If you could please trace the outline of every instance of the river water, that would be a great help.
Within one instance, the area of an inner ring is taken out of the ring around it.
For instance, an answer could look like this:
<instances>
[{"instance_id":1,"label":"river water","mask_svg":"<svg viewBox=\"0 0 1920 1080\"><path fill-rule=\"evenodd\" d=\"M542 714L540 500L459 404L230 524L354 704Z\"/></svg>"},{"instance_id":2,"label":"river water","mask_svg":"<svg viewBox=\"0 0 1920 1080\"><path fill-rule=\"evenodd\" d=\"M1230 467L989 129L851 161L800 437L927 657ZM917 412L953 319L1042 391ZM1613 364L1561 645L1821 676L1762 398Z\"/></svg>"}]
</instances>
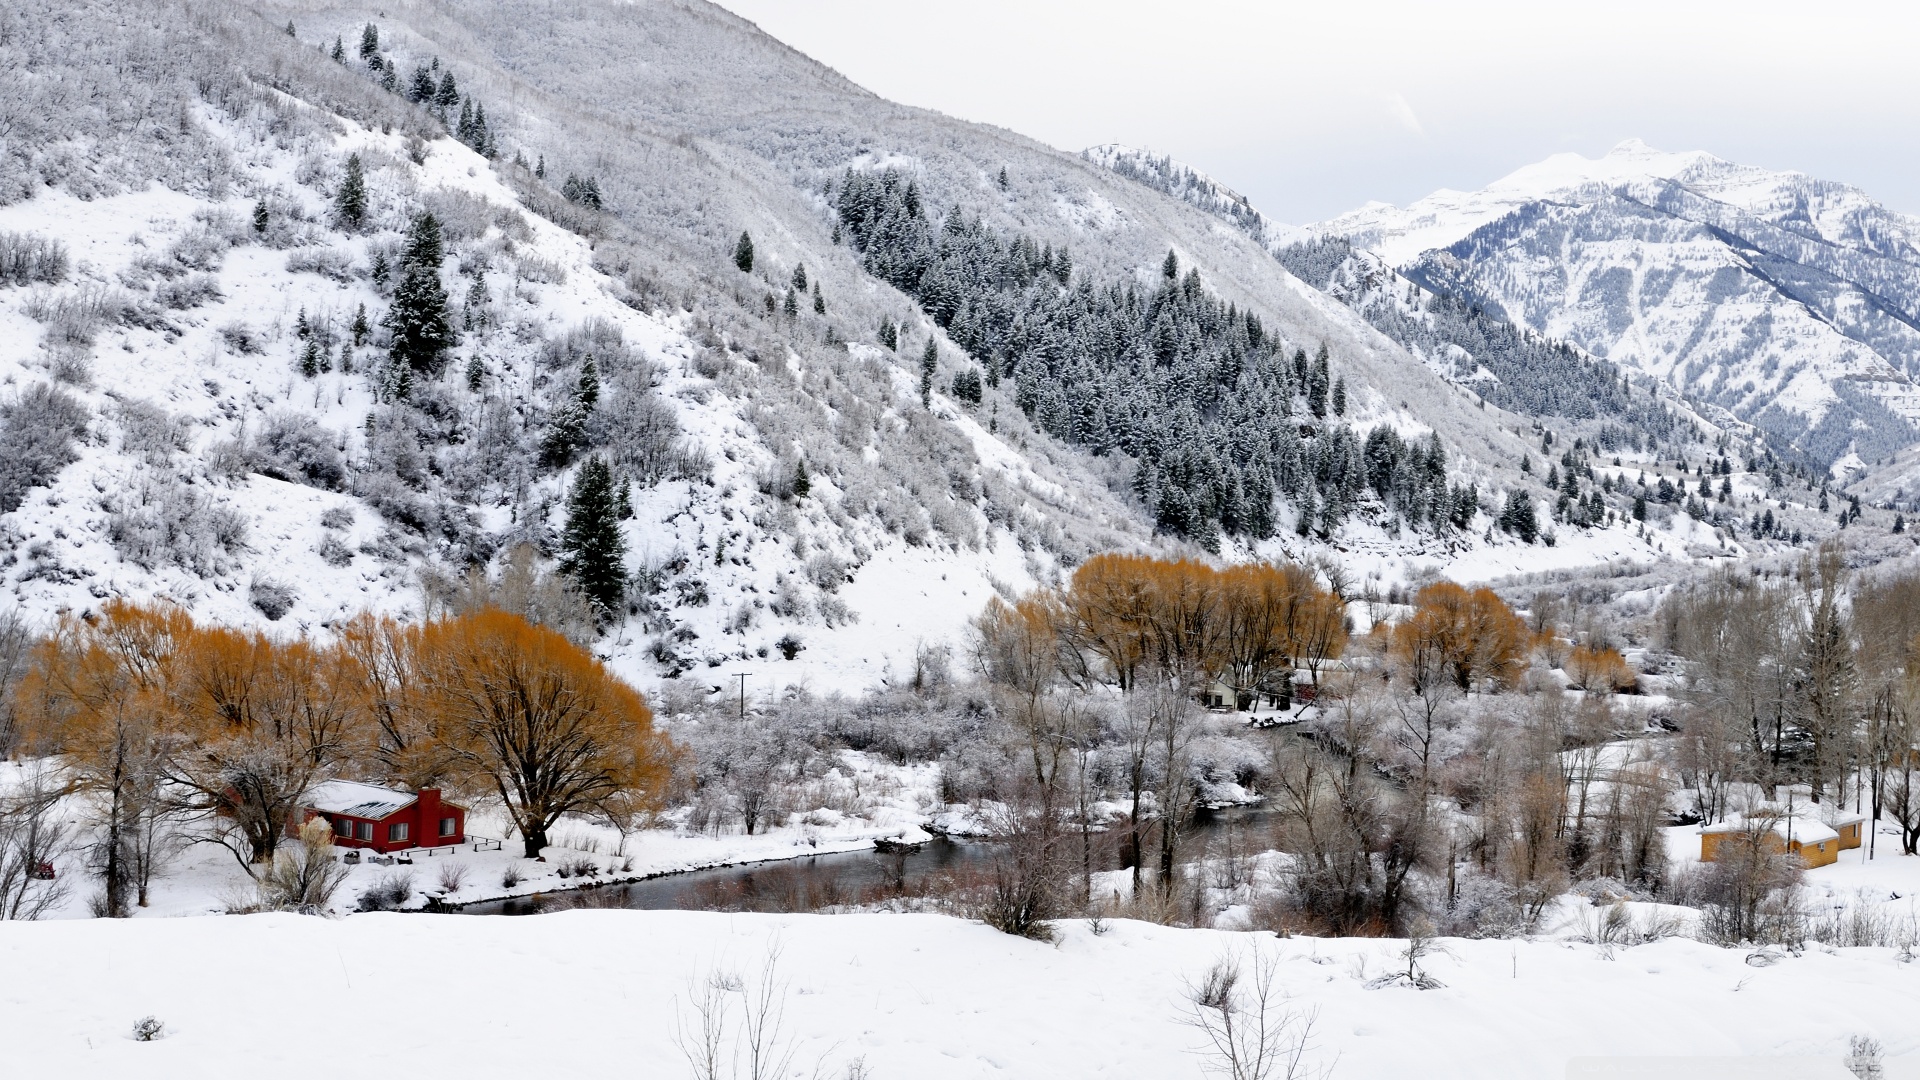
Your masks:
<instances>
[{"instance_id":1,"label":"river water","mask_svg":"<svg viewBox=\"0 0 1920 1080\"><path fill-rule=\"evenodd\" d=\"M467 915L534 915L563 905L658 910L799 910L839 903L852 903L888 891L911 891L936 876L986 870L996 848L990 842L935 838L914 852L893 854L864 850L723 867L661 876L633 882L469 904L457 909ZM1245 850L1259 850L1269 812L1257 807L1237 807L1201 813L1182 835L1182 862L1203 857L1213 845L1244 835ZM1117 869L1121 866L1111 841L1118 833L1109 832L1095 854L1095 869Z\"/></svg>"}]
</instances>

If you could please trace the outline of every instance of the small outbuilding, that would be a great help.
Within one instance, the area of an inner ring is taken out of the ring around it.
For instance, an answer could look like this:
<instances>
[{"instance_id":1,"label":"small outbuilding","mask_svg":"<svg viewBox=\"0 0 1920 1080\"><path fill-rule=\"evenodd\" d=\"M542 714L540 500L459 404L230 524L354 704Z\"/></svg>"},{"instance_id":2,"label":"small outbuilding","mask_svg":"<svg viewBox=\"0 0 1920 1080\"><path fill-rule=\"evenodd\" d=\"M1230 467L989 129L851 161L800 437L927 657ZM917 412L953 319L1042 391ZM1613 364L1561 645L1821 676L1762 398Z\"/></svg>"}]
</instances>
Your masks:
<instances>
[{"instance_id":1,"label":"small outbuilding","mask_svg":"<svg viewBox=\"0 0 1920 1080\"><path fill-rule=\"evenodd\" d=\"M1758 836L1761 844L1774 854L1791 853L1799 856L1809 869L1829 865L1836 861L1842 846L1859 847L1858 822L1853 823L1853 844L1843 845L1841 832L1821 821L1807 816L1769 814L1737 817L1701 829L1701 860L1714 862L1720 846L1733 838Z\"/></svg>"},{"instance_id":2,"label":"small outbuilding","mask_svg":"<svg viewBox=\"0 0 1920 1080\"><path fill-rule=\"evenodd\" d=\"M368 848L382 854L411 849L463 844L466 808L442 799L439 788L424 788L414 793L367 783L337 780L317 785L306 800L297 821L289 822L289 833L297 833L299 826L318 816L332 824L335 846L348 848Z\"/></svg>"}]
</instances>

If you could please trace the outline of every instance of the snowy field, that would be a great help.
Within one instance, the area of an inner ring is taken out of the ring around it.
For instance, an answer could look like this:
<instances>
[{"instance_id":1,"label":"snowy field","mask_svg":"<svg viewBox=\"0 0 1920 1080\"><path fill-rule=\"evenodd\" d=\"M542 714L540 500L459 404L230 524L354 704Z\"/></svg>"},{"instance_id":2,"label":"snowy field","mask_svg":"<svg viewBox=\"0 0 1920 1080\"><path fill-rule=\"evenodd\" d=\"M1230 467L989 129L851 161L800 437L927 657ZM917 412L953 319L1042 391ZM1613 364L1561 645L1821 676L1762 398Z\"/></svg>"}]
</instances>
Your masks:
<instances>
[{"instance_id":1,"label":"snowy field","mask_svg":"<svg viewBox=\"0 0 1920 1080\"><path fill-rule=\"evenodd\" d=\"M773 949L795 1075L840 1077L859 1058L873 1078L1026 1077L1163 1078L1206 1076L1197 1032L1182 1023L1182 988L1222 955L1270 949L1292 1007L1316 1012L1311 1060L1341 1078L1562 1077L1573 1057L1611 1055L1780 1056L1818 1058L1831 1076L1851 1034L1872 1034L1887 1044L1889 1076L1920 1076L1902 1056L1920 1053L1920 971L1888 949L1811 950L1759 968L1744 953L1678 939L1614 951L1564 940L1454 940L1423 966L1443 988L1367 987L1397 963L1398 941L1289 939L1114 921L1098 936L1083 922L1066 923L1056 944L1016 940L974 923L933 915L784 916L580 910L525 918L375 914L332 920L278 914L197 919L0 924L0 1040L15 1076L193 1078L227 1074L328 1078L360 1072L472 1079L586 1072L645 1077L691 1076L673 1038L677 1019L691 1021L689 982L733 971L751 991ZM142 1044L129 1037L133 1023L150 1014L166 1024L166 1037ZM1772 1075L1698 1070L1695 1077ZM737 1023L742 994L728 994Z\"/></svg>"}]
</instances>

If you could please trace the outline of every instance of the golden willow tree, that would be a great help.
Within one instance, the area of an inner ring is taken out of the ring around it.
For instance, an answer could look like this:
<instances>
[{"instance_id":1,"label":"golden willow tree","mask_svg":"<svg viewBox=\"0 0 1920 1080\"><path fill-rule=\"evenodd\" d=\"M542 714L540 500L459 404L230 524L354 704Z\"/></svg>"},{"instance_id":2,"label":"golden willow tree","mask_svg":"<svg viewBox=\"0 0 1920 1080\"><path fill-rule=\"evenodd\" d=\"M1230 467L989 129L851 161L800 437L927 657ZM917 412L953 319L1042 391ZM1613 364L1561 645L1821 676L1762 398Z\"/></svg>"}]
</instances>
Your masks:
<instances>
[{"instance_id":1,"label":"golden willow tree","mask_svg":"<svg viewBox=\"0 0 1920 1080\"><path fill-rule=\"evenodd\" d=\"M639 694L561 634L491 607L414 626L368 616L351 621L330 643L196 624L182 609L164 602L142 605L114 599L91 621L67 616L40 647L14 698L32 746L67 758L73 785L96 794L104 807L107 907L124 915L129 887L143 904L154 836L166 816L199 820L206 828L194 838L225 845L252 875L269 866L308 792L323 780L341 777L447 788L473 798L498 798L525 839L528 857L538 856L556 819L574 812L631 813L660 806L674 753Z\"/></svg>"}]
</instances>

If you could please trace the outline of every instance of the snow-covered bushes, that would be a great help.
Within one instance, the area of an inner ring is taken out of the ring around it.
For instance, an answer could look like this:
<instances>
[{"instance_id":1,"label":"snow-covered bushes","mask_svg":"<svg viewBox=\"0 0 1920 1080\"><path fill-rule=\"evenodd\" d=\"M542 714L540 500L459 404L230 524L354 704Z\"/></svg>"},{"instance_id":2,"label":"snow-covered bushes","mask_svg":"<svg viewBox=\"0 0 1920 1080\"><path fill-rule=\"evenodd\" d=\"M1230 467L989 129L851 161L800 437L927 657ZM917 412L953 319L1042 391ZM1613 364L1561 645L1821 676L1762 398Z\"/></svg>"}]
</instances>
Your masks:
<instances>
[{"instance_id":1,"label":"snow-covered bushes","mask_svg":"<svg viewBox=\"0 0 1920 1080\"><path fill-rule=\"evenodd\" d=\"M312 273L336 282L344 283L353 280L351 259L347 253L337 249L325 247L307 247L294 249L287 257L286 268L289 273Z\"/></svg>"},{"instance_id":2,"label":"snow-covered bushes","mask_svg":"<svg viewBox=\"0 0 1920 1080\"><path fill-rule=\"evenodd\" d=\"M292 588L284 583L272 579L256 577L249 586L249 603L270 621L277 621L285 616L292 608L297 596Z\"/></svg>"},{"instance_id":3,"label":"snow-covered bushes","mask_svg":"<svg viewBox=\"0 0 1920 1080\"><path fill-rule=\"evenodd\" d=\"M10 401L0 401L0 514L18 509L30 488L47 485L60 470L77 458L72 443L86 432L89 416L87 408L74 397L45 383L35 383Z\"/></svg>"},{"instance_id":4,"label":"snow-covered bushes","mask_svg":"<svg viewBox=\"0 0 1920 1080\"><path fill-rule=\"evenodd\" d=\"M118 402L113 411L119 425L123 452L153 466L164 466L170 464L175 454L187 451L191 446L189 427L186 421L147 401L131 399Z\"/></svg>"},{"instance_id":5,"label":"snow-covered bushes","mask_svg":"<svg viewBox=\"0 0 1920 1080\"><path fill-rule=\"evenodd\" d=\"M119 556L149 571L166 566L178 566L202 577L213 577L230 571L233 558L245 549L248 535L247 519L238 510L214 504L206 494L170 475L152 472L133 494L105 499L102 504L108 509L107 537Z\"/></svg>"},{"instance_id":6,"label":"snow-covered bushes","mask_svg":"<svg viewBox=\"0 0 1920 1080\"><path fill-rule=\"evenodd\" d=\"M248 446L248 458L255 470L273 478L332 491L344 488L347 477L345 460L340 449L340 437L324 428L308 414L280 410L269 415Z\"/></svg>"},{"instance_id":7,"label":"snow-covered bushes","mask_svg":"<svg viewBox=\"0 0 1920 1080\"><path fill-rule=\"evenodd\" d=\"M0 285L19 286L34 284L56 284L64 280L69 270L70 260L65 246L58 241L29 233L0 231Z\"/></svg>"},{"instance_id":8,"label":"snow-covered bushes","mask_svg":"<svg viewBox=\"0 0 1920 1080\"><path fill-rule=\"evenodd\" d=\"M190 274L176 280L164 282L154 289L155 302L170 310L188 310L224 297L217 278L209 274Z\"/></svg>"}]
</instances>

